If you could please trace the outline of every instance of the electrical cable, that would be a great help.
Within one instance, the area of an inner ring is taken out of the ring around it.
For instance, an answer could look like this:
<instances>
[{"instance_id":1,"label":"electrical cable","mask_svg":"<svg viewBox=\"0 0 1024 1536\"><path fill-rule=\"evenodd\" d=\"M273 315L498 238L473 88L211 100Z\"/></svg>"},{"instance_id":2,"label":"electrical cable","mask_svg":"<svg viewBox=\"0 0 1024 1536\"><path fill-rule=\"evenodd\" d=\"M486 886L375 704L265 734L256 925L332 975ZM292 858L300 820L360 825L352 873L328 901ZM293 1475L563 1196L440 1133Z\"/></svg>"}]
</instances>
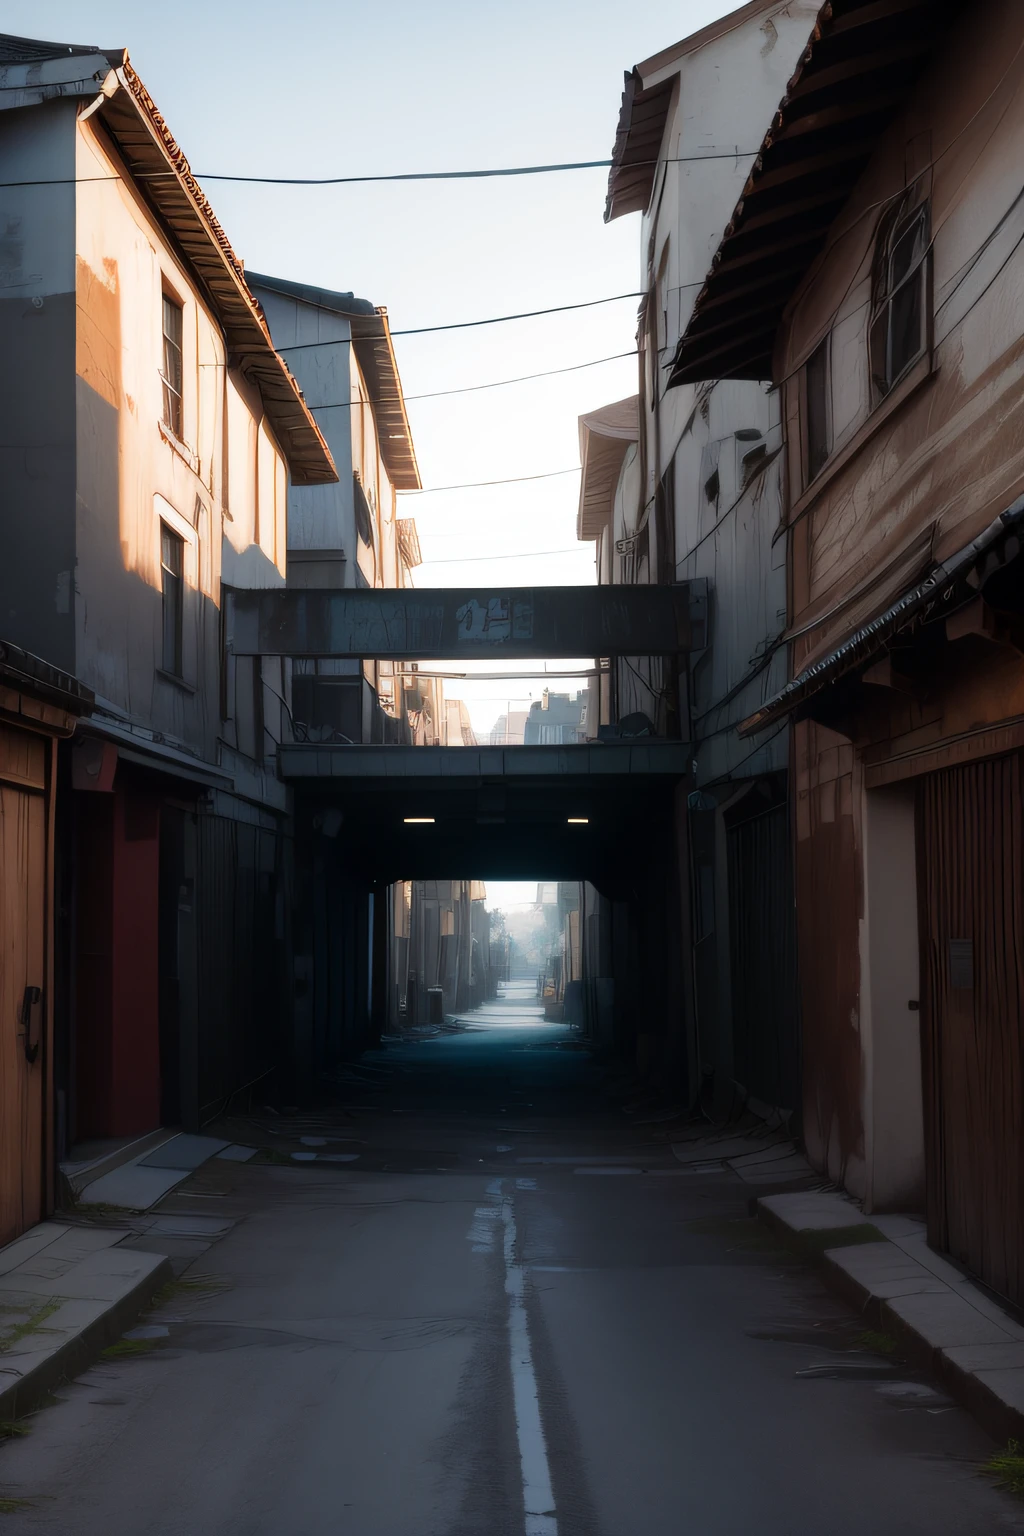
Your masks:
<instances>
[{"instance_id":1,"label":"electrical cable","mask_svg":"<svg viewBox=\"0 0 1024 1536\"><path fill-rule=\"evenodd\" d=\"M482 391L519 383L588 369L608 362L638 356L636 348L632 350L579 364L546 370L527 375L475 385L411 395L400 393L385 398L387 403L410 402ZM356 402L350 400L310 406L312 411L346 408ZM328 342L323 345L333 344Z\"/></svg>"},{"instance_id":2,"label":"electrical cable","mask_svg":"<svg viewBox=\"0 0 1024 1536\"><path fill-rule=\"evenodd\" d=\"M593 300L551 307L535 311L522 312L468 321L390 331L391 337L425 334L508 322L594 307L631 298L643 296L640 290ZM279 353L284 354L323 346L330 343L319 341L275 348ZM332 311L342 318L365 319L369 317L354 313L348 314L342 311ZM351 338L341 338L347 343Z\"/></svg>"},{"instance_id":3,"label":"electrical cable","mask_svg":"<svg viewBox=\"0 0 1024 1536\"><path fill-rule=\"evenodd\" d=\"M369 174L318 178L263 176L252 176L230 173L190 172L196 181L262 185L309 187L432 181L471 180L529 176L599 168L608 169L614 164L610 158L596 160L452 171ZM691 164L703 161L736 160L756 156L761 150L737 150L733 150L631 162L628 169L633 170L661 164ZM115 173L90 177L40 178L0 182L0 188L61 185L73 185L130 179ZM149 181L174 178L180 173L175 169L151 172L133 172L131 179ZM0 91L32 90L31 86L0 86Z\"/></svg>"},{"instance_id":4,"label":"electrical cable","mask_svg":"<svg viewBox=\"0 0 1024 1536\"><path fill-rule=\"evenodd\" d=\"M581 543L569 548L554 550L529 551L518 553L506 553L498 555L454 557L435 559L424 559L416 569L429 565L475 563L482 563L494 561L513 560L563 555L576 552L584 547Z\"/></svg>"},{"instance_id":5,"label":"electrical cable","mask_svg":"<svg viewBox=\"0 0 1024 1536\"><path fill-rule=\"evenodd\" d=\"M557 477L581 472L581 466L574 466L570 468L554 471L482 482L474 482L435 487L429 487L418 490L397 490L396 494L400 496L412 496L418 498L424 495L455 490L490 487Z\"/></svg>"}]
</instances>

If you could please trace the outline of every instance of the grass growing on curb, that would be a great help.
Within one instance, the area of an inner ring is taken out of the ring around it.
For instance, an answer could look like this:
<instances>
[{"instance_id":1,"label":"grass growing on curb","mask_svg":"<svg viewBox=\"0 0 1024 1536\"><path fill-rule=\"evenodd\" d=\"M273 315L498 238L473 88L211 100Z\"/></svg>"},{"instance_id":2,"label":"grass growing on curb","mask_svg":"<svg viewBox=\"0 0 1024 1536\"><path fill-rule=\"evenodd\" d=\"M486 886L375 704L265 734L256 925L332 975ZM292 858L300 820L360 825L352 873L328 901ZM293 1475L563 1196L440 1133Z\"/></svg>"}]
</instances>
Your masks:
<instances>
[{"instance_id":1,"label":"grass growing on curb","mask_svg":"<svg viewBox=\"0 0 1024 1536\"><path fill-rule=\"evenodd\" d=\"M105 1361L116 1361L145 1354L151 1351L157 1341L153 1340L135 1340L122 1338L109 1346L102 1351L99 1358Z\"/></svg>"},{"instance_id":2,"label":"grass growing on curb","mask_svg":"<svg viewBox=\"0 0 1024 1536\"><path fill-rule=\"evenodd\" d=\"M890 1334L882 1331L866 1330L858 1335L854 1341L854 1347L878 1354L891 1356L897 1353L898 1347L898 1341Z\"/></svg>"},{"instance_id":3,"label":"grass growing on curb","mask_svg":"<svg viewBox=\"0 0 1024 1536\"><path fill-rule=\"evenodd\" d=\"M169 1280L155 1293L147 1309L147 1313L159 1311L174 1302L190 1296L200 1298L211 1297L231 1289L231 1284L227 1279L214 1275L201 1275L194 1277L180 1277Z\"/></svg>"},{"instance_id":4,"label":"grass growing on curb","mask_svg":"<svg viewBox=\"0 0 1024 1536\"><path fill-rule=\"evenodd\" d=\"M0 1514L13 1514L32 1507L30 1500L0 1496Z\"/></svg>"},{"instance_id":5,"label":"grass growing on curb","mask_svg":"<svg viewBox=\"0 0 1024 1536\"><path fill-rule=\"evenodd\" d=\"M12 1439L26 1436L31 1433L30 1427L24 1420L15 1419L11 1420L0 1420L0 1440Z\"/></svg>"},{"instance_id":6,"label":"grass growing on curb","mask_svg":"<svg viewBox=\"0 0 1024 1536\"><path fill-rule=\"evenodd\" d=\"M995 1453L981 1468L982 1474L994 1479L997 1486L1020 1497L1024 1497L1024 1451L1018 1441L1010 1439L1005 1450Z\"/></svg>"},{"instance_id":7,"label":"grass growing on curb","mask_svg":"<svg viewBox=\"0 0 1024 1536\"><path fill-rule=\"evenodd\" d=\"M6 1352L23 1339L39 1331L45 1331L44 1326L47 1319L55 1313L62 1304L62 1298L53 1298L42 1306L28 1319L18 1324L4 1337L0 1341L0 1353Z\"/></svg>"}]
</instances>

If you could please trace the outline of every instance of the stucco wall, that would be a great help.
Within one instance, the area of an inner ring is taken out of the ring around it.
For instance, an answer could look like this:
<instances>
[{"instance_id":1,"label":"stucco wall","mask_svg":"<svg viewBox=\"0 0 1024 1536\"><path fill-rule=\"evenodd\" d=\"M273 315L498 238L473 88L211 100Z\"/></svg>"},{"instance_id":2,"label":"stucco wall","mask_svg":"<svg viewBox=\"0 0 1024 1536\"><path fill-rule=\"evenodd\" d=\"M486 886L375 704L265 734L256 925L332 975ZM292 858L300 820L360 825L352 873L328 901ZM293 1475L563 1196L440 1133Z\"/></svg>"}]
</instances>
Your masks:
<instances>
[{"instance_id":1,"label":"stucco wall","mask_svg":"<svg viewBox=\"0 0 1024 1536\"><path fill-rule=\"evenodd\" d=\"M45 106L0 112L0 181L56 182L60 185L0 186L0 445L0 635L69 671L75 670L72 585L74 565L75 472L75 250L74 241L75 107L70 101L54 101Z\"/></svg>"},{"instance_id":2,"label":"stucco wall","mask_svg":"<svg viewBox=\"0 0 1024 1536\"><path fill-rule=\"evenodd\" d=\"M282 585L286 558L286 466L267 428L258 394L227 371L224 338L182 263L132 185L112 147L92 120L79 123L75 140L78 184L75 226L77 515L74 588L75 670L105 704L213 758L220 729L220 599L222 578L236 585ZM177 681L162 671L160 533L162 521L184 540L183 676ZM162 425L162 296L166 290L183 308L182 434L179 441Z\"/></svg>"}]
</instances>

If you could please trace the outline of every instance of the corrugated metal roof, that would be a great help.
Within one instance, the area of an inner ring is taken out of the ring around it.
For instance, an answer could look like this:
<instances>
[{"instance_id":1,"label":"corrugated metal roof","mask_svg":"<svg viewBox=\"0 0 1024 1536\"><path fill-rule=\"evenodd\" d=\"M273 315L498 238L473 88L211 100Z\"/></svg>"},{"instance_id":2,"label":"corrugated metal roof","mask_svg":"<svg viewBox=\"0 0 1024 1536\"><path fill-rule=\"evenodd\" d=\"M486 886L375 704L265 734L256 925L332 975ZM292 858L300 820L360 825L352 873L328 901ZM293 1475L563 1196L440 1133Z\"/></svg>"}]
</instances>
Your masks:
<instances>
[{"instance_id":1,"label":"corrugated metal roof","mask_svg":"<svg viewBox=\"0 0 1024 1536\"><path fill-rule=\"evenodd\" d=\"M976 571L980 584L991 571L984 557L988 555L993 567L1020 554L1020 529L1024 521L1024 497L1019 498L961 551L933 568L924 580L907 590L894 604L850 635L842 644L801 672L737 728L742 737L765 730L804 704L808 699L877 656L891 640L925 610L946 600L952 589ZM994 558L991 553L1004 538L1013 541Z\"/></svg>"},{"instance_id":2,"label":"corrugated metal roof","mask_svg":"<svg viewBox=\"0 0 1024 1536\"><path fill-rule=\"evenodd\" d=\"M104 54L104 50L88 45L74 45L31 39L8 34L0 34L0 65L38 63L48 60L73 56ZM122 50L105 55L112 65L119 64L123 57Z\"/></svg>"},{"instance_id":3,"label":"corrugated metal roof","mask_svg":"<svg viewBox=\"0 0 1024 1536\"><path fill-rule=\"evenodd\" d=\"M781 9L778 0L751 0L746 4L656 54L625 73L622 100L611 165L604 218L606 223L630 211L645 211L649 206L673 89L679 72L677 67L666 79L654 79L683 59L761 15Z\"/></svg>"},{"instance_id":4,"label":"corrugated metal roof","mask_svg":"<svg viewBox=\"0 0 1024 1536\"><path fill-rule=\"evenodd\" d=\"M338 478L331 454L291 372L274 348L262 310L247 285L243 267L174 137L138 75L127 60L105 82L99 115L147 201L174 236L188 264L204 290L224 332L230 365L236 367L259 389L269 423L287 461L293 481L297 486L333 482Z\"/></svg>"},{"instance_id":5,"label":"corrugated metal roof","mask_svg":"<svg viewBox=\"0 0 1024 1536\"><path fill-rule=\"evenodd\" d=\"M645 90L639 69L624 74L624 86L612 158L604 216L605 223L633 211L645 211L649 204L675 80L674 76Z\"/></svg>"},{"instance_id":6,"label":"corrugated metal roof","mask_svg":"<svg viewBox=\"0 0 1024 1536\"><path fill-rule=\"evenodd\" d=\"M95 700L93 691L74 677L33 654L9 642L3 641L0 645L0 681L30 694L57 702L65 709L76 714L85 713L92 709Z\"/></svg>"},{"instance_id":7,"label":"corrugated metal roof","mask_svg":"<svg viewBox=\"0 0 1024 1536\"><path fill-rule=\"evenodd\" d=\"M630 444L639 441L638 396L633 396L579 417L578 427L582 470L577 525L577 538L584 541L596 539L611 517L614 496L624 457Z\"/></svg>"},{"instance_id":8,"label":"corrugated metal roof","mask_svg":"<svg viewBox=\"0 0 1024 1536\"><path fill-rule=\"evenodd\" d=\"M0 66L22 78L5 78L4 106L34 106L57 94L90 99L143 196L164 228L170 232L223 330L231 365L239 368L261 393L267 420L287 461L293 482L300 485L336 482L337 475L330 452L284 360L276 353L262 311L247 286L242 265L166 123L123 50L107 50L37 41L0 33ZM85 57L90 74L69 79L66 71L42 68L70 57Z\"/></svg>"},{"instance_id":9,"label":"corrugated metal roof","mask_svg":"<svg viewBox=\"0 0 1024 1536\"><path fill-rule=\"evenodd\" d=\"M963 9L966 0L830 0L822 6L798 67L773 118L670 365L668 385L722 378L771 379L774 341L785 307L825 241L826 234L867 164L881 136L913 86L951 19Z\"/></svg>"},{"instance_id":10,"label":"corrugated metal roof","mask_svg":"<svg viewBox=\"0 0 1024 1536\"><path fill-rule=\"evenodd\" d=\"M421 484L386 308L358 298L352 293L329 290L306 284L252 272L248 277L255 284L349 319L358 363L371 398L383 461L393 485L399 490L418 490Z\"/></svg>"}]
</instances>

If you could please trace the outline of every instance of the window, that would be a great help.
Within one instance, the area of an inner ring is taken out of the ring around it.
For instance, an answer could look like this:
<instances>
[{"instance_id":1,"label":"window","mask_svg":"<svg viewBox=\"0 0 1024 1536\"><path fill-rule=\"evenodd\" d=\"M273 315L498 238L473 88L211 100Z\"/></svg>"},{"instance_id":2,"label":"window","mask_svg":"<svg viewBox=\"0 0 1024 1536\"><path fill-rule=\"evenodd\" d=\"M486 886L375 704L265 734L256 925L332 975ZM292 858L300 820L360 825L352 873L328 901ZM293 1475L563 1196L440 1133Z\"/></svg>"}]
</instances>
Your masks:
<instances>
[{"instance_id":1,"label":"window","mask_svg":"<svg viewBox=\"0 0 1024 1536\"><path fill-rule=\"evenodd\" d=\"M184 539L161 522L162 626L162 669L178 677L182 676L183 566Z\"/></svg>"},{"instance_id":2,"label":"window","mask_svg":"<svg viewBox=\"0 0 1024 1536\"><path fill-rule=\"evenodd\" d=\"M927 203L908 209L904 202L883 223L878 234L872 290L872 307L869 336L871 378L875 403L882 399L927 349L929 316L928 295L929 220Z\"/></svg>"},{"instance_id":3,"label":"window","mask_svg":"<svg viewBox=\"0 0 1024 1536\"><path fill-rule=\"evenodd\" d=\"M831 383L829 345L827 337L809 357L805 366L806 473L807 484L813 481L826 462L832 450L830 401Z\"/></svg>"},{"instance_id":4,"label":"window","mask_svg":"<svg viewBox=\"0 0 1024 1536\"><path fill-rule=\"evenodd\" d=\"M164 293L162 302L163 362L161 373L163 392L163 422L180 440L183 436L182 403L182 384L183 380L182 357L183 307L172 297Z\"/></svg>"}]
</instances>

